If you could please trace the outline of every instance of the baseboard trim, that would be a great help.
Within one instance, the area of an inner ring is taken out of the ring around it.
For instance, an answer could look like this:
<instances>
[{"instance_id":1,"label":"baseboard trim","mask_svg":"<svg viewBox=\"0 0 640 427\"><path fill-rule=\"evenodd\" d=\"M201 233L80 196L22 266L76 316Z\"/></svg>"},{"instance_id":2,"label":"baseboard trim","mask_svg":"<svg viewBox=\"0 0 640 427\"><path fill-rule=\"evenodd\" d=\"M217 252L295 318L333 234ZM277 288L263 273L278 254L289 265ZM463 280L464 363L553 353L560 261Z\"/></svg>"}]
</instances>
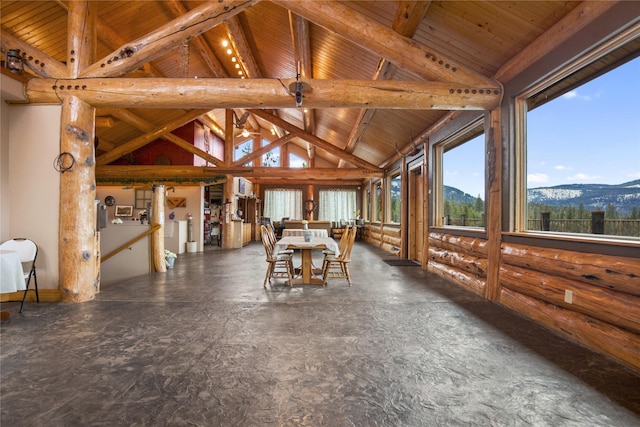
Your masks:
<instances>
[{"instance_id":1,"label":"baseboard trim","mask_svg":"<svg viewBox=\"0 0 640 427\"><path fill-rule=\"evenodd\" d=\"M61 294L59 289L39 289L38 293L39 295L40 302L61 302ZM24 291L19 291L11 293L0 294L0 302L21 301L24 295ZM35 290L31 288L27 294L27 302L36 302L36 297Z\"/></svg>"}]
</instances>

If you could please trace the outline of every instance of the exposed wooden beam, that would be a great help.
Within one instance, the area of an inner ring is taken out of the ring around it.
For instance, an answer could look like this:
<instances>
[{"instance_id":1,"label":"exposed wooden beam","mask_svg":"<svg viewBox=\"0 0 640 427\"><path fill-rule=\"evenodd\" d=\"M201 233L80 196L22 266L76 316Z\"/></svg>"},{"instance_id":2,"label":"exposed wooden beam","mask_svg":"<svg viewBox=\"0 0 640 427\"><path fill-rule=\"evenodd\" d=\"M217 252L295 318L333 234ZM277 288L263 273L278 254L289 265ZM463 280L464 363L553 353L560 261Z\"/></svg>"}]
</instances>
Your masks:
<instances>
[{"instance_id":1,"label":"exposed wooden beam","mask_svg":"<svg viewBox=\"0 0 640 427\"><path fill-rule=\"evenodd\" d=\"M20 50L24 65L38 76L45 78L64 78L68 77L67 69L66 65L45 54L22 41L3 30L0 33L0 44L3 52L7 52L10 49L18 49Z\"/></svg>"},{"instance_id":2,"label":"exposed wooden beam","mask_svg":"<svg viewBox=\"0 0 640 427\"><path fill-rule=\"evenodd\" d=\"M544 33L528 46L502 65L494 77L501 82L507 82L547 54L551 50L601 16L610 9L617 5L619 1L583 1L557 23Z\"/></svg>"},{"instance_id":3,"label":"exposed wooden beam","mask_svg":"<svg viewBox=\"0 0 640 427\"><path fill-rule=\"evenodd\" d=\"M256 62L239 20L237 16L233 16L224 22L228 32L229 41L238 56L237 58L246 73L244 77L251 78L257 78L261 77L260 70Z\"/></svg>"},{"instance_id":4,"label":"exposed wooden beam","mask_svg":"<svg viewBox=\"0 0 640 427\"><path fill-rule=\"evenodd\" d=\"M96 158L96 165L106 165L130 153L169 132L194 120L199 116L207 112L202 110L195 110L187 113L151 131L117 147L110 151Z\"/></svg>"},{"instance_id":5,"label":"exposed wooden beam","mask_svg":"<svg viewBox=\"0 0 640 427\"><path fill-rule=\"evenodd\" d=\"M392 29L400 35L411 38L415 33L421 21L423 20L431 1L414 1L402 0L399 5L394 18ZM369 109L363 109L359 114L358 118L350 134L345 147L345 151L353 153L370 122L375 110ZM391 80L397 71L397 67L382 57L371 80ZM338 166L344 166L341 161Z\"/></svg>"},{"instance_id":6,"label":"exposed wooden beam","mask_svg":"<svg viewBox=\"0 0 640 427\"><path fill-rule=\"evenodd\" d=\"M289 16L294 54L294 60L298 69L296 71L297 77L313 79L313 68L311 50L309 22L305 19L289 11ZM304 130L309 133L314 134L316 130L315 119L315 110L308 108L304 108L302 112L303 116ZM315 158L315 147L311 144L307 142L307 154L310 161Z\"/></svg>"},{"instance_id":7,"label":"exposed wooden beam","mask_svg":"<svg viewBox=\"0 0 640 427\"><path fill-rule=\"evenodd\" d=\"M473 85L487 86L498 89L499 85L489 78L457 63L437 50L400 35L391 29L363 15L341 2L335 1L297 0L295 1L279 1L278 4L318 25L335 33L366 50L390 61L400 67L411 71L430 80L452 82Z\"/></svg>"},{"instance_id":8,"label":"exposed wooden beam","mask_svg":"<svg viewBox=\"0 0 640 427\"><path fill-rule=\"evenodd\" d=\"M103 111L108 112L122 121L127 123L146 133L153 132L158 126L150 122L149 122L128 110L124 109L107 109ZM168 140L188 152L216 165L222 165L223 161L196 147L191 143L173 134L170 131L158 137Z\"/></svg>"},{"instance_id":9,"label":"exposed wooden beam","mask_svg":"<svg viewBox=\"0 0 640 427\"><path fill-rule=\"evenodd\" d=\"M215 2L207 2L193 9L154 31L123 46L95 63L86 69L82 75L82 78L122 76L168 51L173 49L241 12L260 0L220 0Z\"/></svg>"},{"instance_id":10,"label":"exposed wooden beam","mask_svg":"<svg viewBox=\"0 0 640 427\"><path fill-rule=\"evenodd\" d=\"M319 148L344 159L355 166L367 169L374 170L378 169L378 167L350 153L347 153L343 150L324 140L297 127L278 117L261 110L250 110L255 114L264 119L282 128L290 133L299 137L313 144L318 148Z\"/></svg>"},{"instance_id":11,"label":"exposed wooden beam","mask_svg":"<svg viewBox=\"0 0 640 427\"><path fill-rule=\"evenodd\" d=\"M288 86L296 79L213 79L117 78L101 78L97 79L31 79L26 85L26 96L31 103L58 103L64 95L73 95L95 107L193 109L236 108L290 108L296 105ZM443 110L468 109L473 110L487 110L499 105L501 90L488 86L471 86L441 82L386 81L374 82L367 80L328 80L319 79L304 81L309 89L304 96L304 105L309 108L364 108Z\"/></svg>"},{"instance_id":12,"label":"exposed wooden beam","mask_svg":"<svg viewBox=\"0 0 640 427\"><path fill-rule=\"evenodd\" d=\"M212 49L204 38L201 36L192 39L191 43L195 49L199 54L214 76L219 77L229 77L229 75L222 65ZM184 5L182 1L178 0L170 0L165 3L166 7L171 10L175 18L177 18L189 12L188 10Z\"/></svg>"},{"instance_id":13,"label":"exposed wooden beam","mask_svg":"<svg viewBox=\"0 0 640 427\"><path fill-rule=\"evenodd\" d=\"M251 178L250 181L255 184L268 185L310 185L308 184L317 185L351 186L359 186L363 185L363 179L350 179L346 180L338 179L333 180L329 179L324 179L320 180L314 179L306 179L296 178L292 179L282 178Z\"/></svg>"},{"instance_id":14,"label":"exposed wooden beam","mask_svg":"<svg viewBox=\"0 0 640 427\"><path fill-rule=\"evenodd\" d=\"M170 181L183 182L187 181L196 182L210 182L221 179L220 176L227 175L240 176L250 178L280 178L316 180L321 181L325 179L333 180L342 179L367 179L375 177L382 177L385 173L381 170L369 170L357 168L286 168L264 167L241 167L237 168L184 166L129 165L125 166L101 165L96 167L96 180L101 183L160 182Z\"/></svg>"}]
</instances>

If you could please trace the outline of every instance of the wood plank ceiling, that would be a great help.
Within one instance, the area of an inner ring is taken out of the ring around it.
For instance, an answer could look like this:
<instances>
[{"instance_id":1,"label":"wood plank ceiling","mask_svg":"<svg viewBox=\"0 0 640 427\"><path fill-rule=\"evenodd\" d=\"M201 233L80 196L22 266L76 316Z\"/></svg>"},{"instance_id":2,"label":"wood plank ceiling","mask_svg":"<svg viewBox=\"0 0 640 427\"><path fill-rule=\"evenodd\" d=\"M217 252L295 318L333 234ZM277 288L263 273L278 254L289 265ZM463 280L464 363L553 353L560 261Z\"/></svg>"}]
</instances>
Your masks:
<instances>
[{"instance_id":1,"label":"wood plank ceiling","mask_svg":"<svg viewBox=\"0 0 640 427\"><path fill-rule=\"evenodd\" d=\"M152 77L250 79L295 79L298 71L303 81L311 79L383 81L426 83L432 80L430 74L415 66L431 54L457 65L461 72L477 75L489 82L502 66L578 6L581 2L559 1L368 1L320 2L313 0L289 2L259 0L238 14L185 43L162 54L123 76L143 79ZM311 166L331 168L352 166L341 153L351 153L369 164L384 168L397 155L397 147L409 149L413 141L440 120L449 111L429 108L303 108L296 108L293 98L290 108L278 108L274 113L282 120L333 146L338 150L317 148L313 138L294 137L289 143L289 151L301 156L312 155ZM11 1L1 0L2 52L21 42L61 63L67 62L67 1ZM154 31L206 2L172 0L166 1L114 1L97 1L98 36L97 59L106 57L129 43ZM100 108L96 115L108 125L95 129L100 141L99 156L184 116L187 109L145 108ZM225 108L215 108L202 117L206 124L225 132ZM250 114L247 126L252 131L263 130L268 136L273 125L262 115ZM405 52L389 52L389 61L380 55L386 47L406 40L410 41ZM240 117L246 110L238 108L235 113ZM398 34L390 39L387 29Z\"/></svg>"}]
</instances>

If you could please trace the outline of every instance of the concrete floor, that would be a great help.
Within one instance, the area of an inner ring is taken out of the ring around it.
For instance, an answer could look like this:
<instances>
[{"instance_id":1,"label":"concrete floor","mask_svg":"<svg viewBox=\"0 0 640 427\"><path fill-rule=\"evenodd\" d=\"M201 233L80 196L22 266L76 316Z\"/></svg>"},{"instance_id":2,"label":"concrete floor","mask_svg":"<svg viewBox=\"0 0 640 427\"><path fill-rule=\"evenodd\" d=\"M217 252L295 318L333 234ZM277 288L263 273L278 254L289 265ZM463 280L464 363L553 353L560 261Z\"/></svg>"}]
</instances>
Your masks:
<instances>
[{"instance_id":1,"label":"concrete floor","mask_svg":"<svg viewBox=\"0 0 640 427\"><path fill-rule=\"evenodd\" d=\"M262 283L265 265L261 243L234 250L207 249L204 253L179 255L174 269L103 288L94 301L80 304L28 303L23 314L18 314L19 304L3 304L1 309L11 311L11 322L1 326L1 426L556 426L640 426L640 376L606 358L571 343L522 318L415 267L390 267L382 261L390 255L358 241L353 252L352 273L355 283L349 288L344 280L331 281L327 287L309 286L291 288L280 283L263 290Z\"/></svg>"}]
</instances>

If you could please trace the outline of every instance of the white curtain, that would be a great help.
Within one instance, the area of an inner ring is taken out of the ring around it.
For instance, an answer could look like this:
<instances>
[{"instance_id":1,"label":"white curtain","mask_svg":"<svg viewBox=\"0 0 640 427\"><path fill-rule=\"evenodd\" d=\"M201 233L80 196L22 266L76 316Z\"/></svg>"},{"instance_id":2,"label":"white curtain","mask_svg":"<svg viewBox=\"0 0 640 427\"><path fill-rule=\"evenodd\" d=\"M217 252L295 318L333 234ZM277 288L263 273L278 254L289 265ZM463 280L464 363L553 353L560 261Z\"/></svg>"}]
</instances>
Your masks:
<instances>
[{"instance_id":1,"label":"white curtain","mask_svg":"<svg viewBox=\"0 0 640 427\"><path fill-rule=\"evenodd\" d=\"M335 221L355 219L356 214L355 213L357 204L356 199L357 195L355 190L347 190L336 189L334 190L320 190L319 195L319 203L318 220Z\"/></svg>"},{"instance_id":2,"label":"white curtain","mask_svg":"<svg viewBox=\"0 0 640 427\"><path fill-rule=\"evenodd\" d=\"M293 220L302 220L302 190L288 189L265 189L264 211L263 216L271 218L272 221L280 221L282 218L287 217Z\"/></svg>"}]
</instances>

